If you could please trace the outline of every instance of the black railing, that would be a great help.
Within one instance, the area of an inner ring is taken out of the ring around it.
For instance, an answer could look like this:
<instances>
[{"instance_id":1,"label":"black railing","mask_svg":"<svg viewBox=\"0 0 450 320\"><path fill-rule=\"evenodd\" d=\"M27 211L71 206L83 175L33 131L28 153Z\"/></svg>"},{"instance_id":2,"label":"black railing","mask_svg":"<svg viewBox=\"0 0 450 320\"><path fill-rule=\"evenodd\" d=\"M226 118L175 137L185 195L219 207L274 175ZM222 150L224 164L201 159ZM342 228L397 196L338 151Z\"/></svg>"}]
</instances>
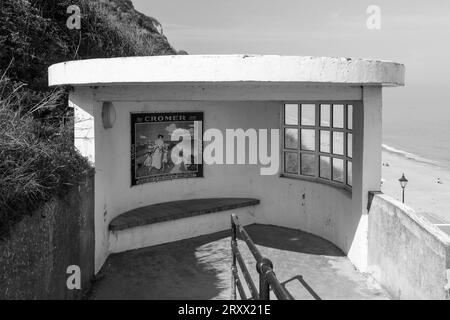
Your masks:
<instances>
[{"instance_id":1,"label":"black railing","mask_svg":"<svg viewBox=\"0 0 450 320\"><path fill-rule=\"evenodd\" d=\"M273 270L273 263L268 259L263 257L246 231L240 224L236 215L234 213L231 217L231 239L232 259L231 274L232 272L231 295L231 300L237 300L236 289L238 289L241 300L248 300L238 273L237 264L238 263L244 278L248 286L252 299L257 300L270 300L270 287L279 301L280 300L292 300L293 298L279 282ZM239 253L237 239L239 233L241 239L245 242L256 261L256 268L259 275L259 292L254 283L247 268L240 252Z\"/></svg>"}]
</instances>

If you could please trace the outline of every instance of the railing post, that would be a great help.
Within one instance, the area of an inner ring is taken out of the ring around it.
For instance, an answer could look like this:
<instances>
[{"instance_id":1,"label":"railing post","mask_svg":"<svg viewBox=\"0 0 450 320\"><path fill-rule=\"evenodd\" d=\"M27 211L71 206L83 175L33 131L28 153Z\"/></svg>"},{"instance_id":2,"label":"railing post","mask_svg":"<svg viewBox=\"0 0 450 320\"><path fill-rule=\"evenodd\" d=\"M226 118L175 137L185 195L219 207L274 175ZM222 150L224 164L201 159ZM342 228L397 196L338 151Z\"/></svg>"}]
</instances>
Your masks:
<instances>
[{"instance_id":1,"label":"railing post","mask_svg":"<svg viewBox=\"0 0 450 320\"><path fill-rule=\"evenodd\" d=\"M237 299L236 294L236 280L234 274L235 276L236 264L236 256L233 249L232 250L232 255L231 276L231 300L235 300ZM231 216L231 247L232 249L234 244L235 246L237 243L236 238L237 240L236 227L236 226L233 219L233 216Z\"/></svg>"},{"instance_id":2,"label":"railing post","mask_svg":"<svg viewBox=\"0 0 450 320\"><path fill-rule=\"evenodd\" d=\"M260 281L259 287L260 285L259 292L259 300L270 300L270 287L268 282L265 276L261 274L259 276L259 283Z\"/></svg>"},{"instance_id":3,"label":"railing post","mask_svg":"<svg viewBox=\"0 0 450 320\"><path fill-rule=\"evenodd\" d=\"M262 260L257 263L257 270L259 274L259 299L262 300L270 300L270 287L269 282L266 276L268 270L272 269L273 265L271 261L267 258L263 258Z\"/></svg>"},{"instance_id":4,"label":"railing post","mask_svg":"<svg viewBox=\"0 0 450 320\"><path fill-rule=\"evenodd\" d=\"M268 259L262 256L258 249L246 231L240 224L237 217L233 214L231 217L231 248L232 252L231 277L231 299L236 300L237 298L237 289L239 290L240 298L246 300L247 298L237 271L237 262L240 265L242 273L251 293L252 298L256 300L270 300L270 290L272 290L274 294L278 299L285 300L292 300L293 298L279 282L273 270L273 263ZM244 260L238 249L237 242L237 233L239 233L240 238L246 243L256 262L256 268L259 275L259 293L249 273Z\"/></svg>"}]
</instances>

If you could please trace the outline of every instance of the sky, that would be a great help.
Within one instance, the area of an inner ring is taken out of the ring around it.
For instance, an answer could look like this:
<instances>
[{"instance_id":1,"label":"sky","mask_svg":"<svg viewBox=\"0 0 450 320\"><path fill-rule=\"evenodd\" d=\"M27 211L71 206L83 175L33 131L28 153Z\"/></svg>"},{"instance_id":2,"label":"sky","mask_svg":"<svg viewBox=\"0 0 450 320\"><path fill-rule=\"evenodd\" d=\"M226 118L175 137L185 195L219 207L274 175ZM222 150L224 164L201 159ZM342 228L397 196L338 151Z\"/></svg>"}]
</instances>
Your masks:
<instances>
[{"instance_id":1,"label":"sky","mask_svg":"<svg viewBox=\"0 0 450 320\"><path fill-rule=\"evenodd\" d=\"M406 65L406 88L389 88L383 91L384 126L408 126L410 114L430 125L440 121L445 125L450 121L450 103L446 96L450 91L450 0L413 1L399 0L379 0L375 1L355 0L338 1L334 0L279 0L275 1L261 0L159 0L133 0L136 9L157 19L162 25L169 42L178 50L185 50L190 54L262 54L359 57L400 62ZM368 30L366 22L370 15L366 11L370 5L377 5L381 11L381 28L377 30ZM416 126L415 121L411 121L411 126Z\"/></svg>"}]
</instances>

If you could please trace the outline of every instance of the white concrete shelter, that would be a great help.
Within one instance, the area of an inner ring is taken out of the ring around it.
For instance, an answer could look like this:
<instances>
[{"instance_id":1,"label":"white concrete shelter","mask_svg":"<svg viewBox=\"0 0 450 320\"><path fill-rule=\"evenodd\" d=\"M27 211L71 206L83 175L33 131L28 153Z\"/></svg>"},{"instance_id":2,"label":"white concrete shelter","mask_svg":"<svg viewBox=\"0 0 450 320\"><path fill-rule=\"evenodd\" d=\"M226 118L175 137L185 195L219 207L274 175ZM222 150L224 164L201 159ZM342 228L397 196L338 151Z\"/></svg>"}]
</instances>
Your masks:
<instances>
[{"instance_id":1,"label":"white concrete shelter","mask_svg":"<svg viewBox=\"0 0 450 320\"><path fill-rule=\"evenodd\" d=\"M274 225L303 230L327 239L339 247L359 270L366 271L368 254L368 205L369 191L380 191L381 170L382 116L382 87L403 86L405 69L402 64L364 59L259 55L183 55L84 60L61 63L49 67L49 86L71 85L70 103L75 109L75 144L81 154L89 158L95 167L95 267L97 273L110 253L178 240L229 228L229 214L216 213L132 228L114 233L108 227L111 221L125 212L141 207L163 202L201 198L240 197L260 199L260 205L235 210L245 224L254 223ZM130 117L131 113L174 112L192 112L204 112L203 129L273 129L280 129L280 168L276 175L260 175L260 164L222 164L204 165L203 177L161 181L131 186L130 179L131 126ZM295 148L286 148L285 132L294 132L300 141L309 135L314 145L303 150L302 142ZM325 166L330 160L343 170L335 176L322 176L321 165ZM297 123L286 123L287 104L297 116ZM301 117L309 109L315 122L303 125ZM334 153L332 141L343 146ZM330 144L321 146L321 139L327 138ZM311 161L311 167L303 166L303 161Z\"/></svg>"}]
</instances>

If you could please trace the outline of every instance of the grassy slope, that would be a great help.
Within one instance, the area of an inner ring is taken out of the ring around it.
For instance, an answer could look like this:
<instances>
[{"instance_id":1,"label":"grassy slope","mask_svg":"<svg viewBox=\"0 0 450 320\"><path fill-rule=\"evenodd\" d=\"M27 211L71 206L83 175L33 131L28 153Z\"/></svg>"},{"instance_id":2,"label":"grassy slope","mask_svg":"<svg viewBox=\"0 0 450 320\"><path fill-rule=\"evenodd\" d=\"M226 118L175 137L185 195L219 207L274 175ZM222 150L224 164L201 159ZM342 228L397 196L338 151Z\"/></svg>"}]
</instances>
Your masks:
<instances>
[{"instance_id":1,"label":"grassy slope","mask_svg":"<svg viewBox=\"0 0 450 320\"><path fill-rule=\"evenodd\" d=\"M96 1L84 0L1 0L0 5L0 68L5 70L13 58L14 63L8 72L10 78L27 83L30 87L42 89L47 86L47 67L52 64L63 61L90 58L147 55L161 55L177 53L170 45L165 37L157 32L159 22L136 11L129 0ZM81 9L81 30L69 30L65 24L69 16L66 11L70 5L78 5Z\"/></svg>"},{"instance_id":2,"label":"grassy slope","mask_svg":"<svg viewBox=\"0 0 450 320\"><path fill-rule=\"evenodd\" d=\"M83 0L0 0L0 235L13 223L37 208L50 198L63 194L80 179L84 171L89 169L89 164L73 149L71 111L67 106L67 89L50 90L47 86L47 67L54 63L70 60L106 57L177 54L160 31L160 26L157 21L134 10L130 0L93 1ZM65 26L68 18L67 7L75 4L81 8L82 17L80 30L70 30Z\"/></svg>"}]
</instances>

